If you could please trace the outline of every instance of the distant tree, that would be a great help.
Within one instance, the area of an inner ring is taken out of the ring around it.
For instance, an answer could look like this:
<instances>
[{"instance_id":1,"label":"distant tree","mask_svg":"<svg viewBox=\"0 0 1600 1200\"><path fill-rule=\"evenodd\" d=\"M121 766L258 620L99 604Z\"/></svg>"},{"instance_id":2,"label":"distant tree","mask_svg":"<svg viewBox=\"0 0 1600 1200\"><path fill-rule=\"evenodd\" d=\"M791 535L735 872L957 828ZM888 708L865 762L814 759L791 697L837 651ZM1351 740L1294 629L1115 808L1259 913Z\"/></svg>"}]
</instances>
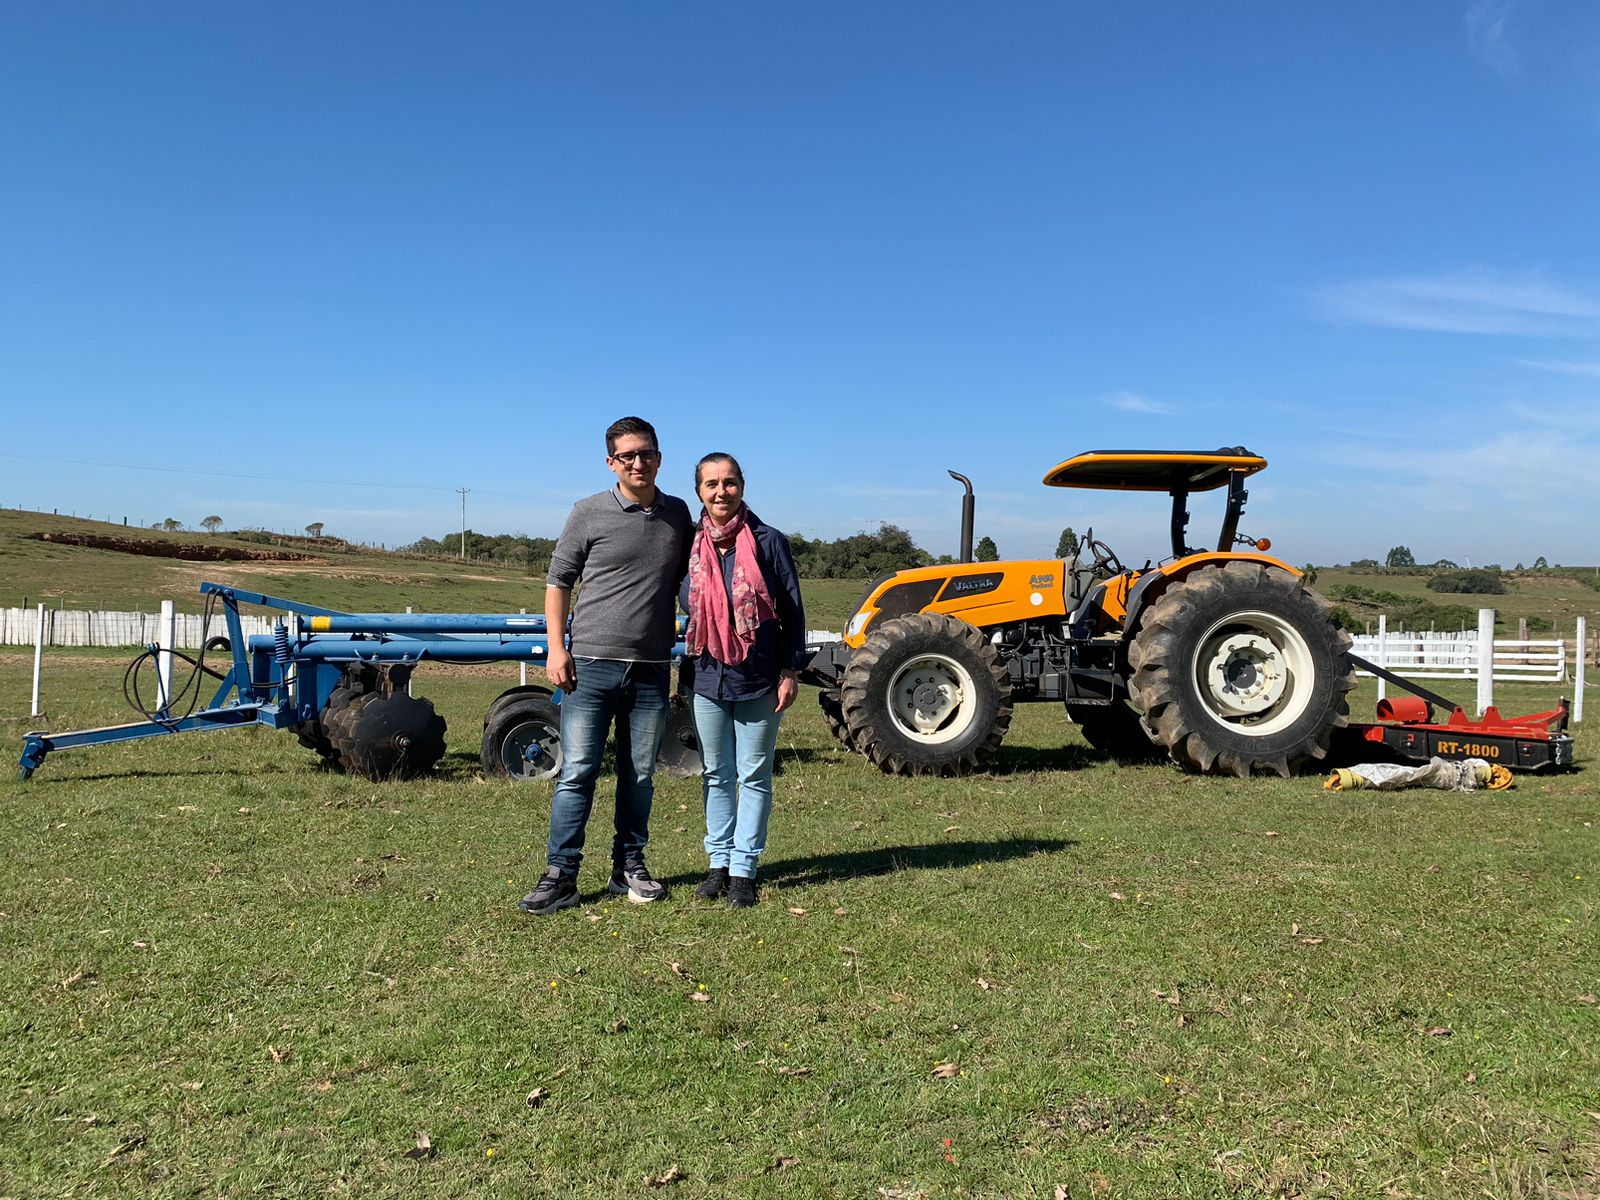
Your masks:
<instances>
[{"instance_id":1,"label":"distant tree","mask_svg":"<svg viewBox=\"0 0 1600 1200\"><path fill-rule=\"evenodd\" d=\"M174 518L168 517L161 522L161 528L166 531L175 531L181 529L181 523Z\"/></svg>"},{"instance_id":2,"label":"distant tree","mask_svg":"<svg viewBox=\"0 0 1600 1200\"><path fill-rule=\"evenodd\" d=\"M313 522L304 527L307 535L315 538L321 536L324 526L324 522Z\"/></svg>"},{"instance_id":3,"label":"distant tree","mask_svg":"<svg viewBox=\"0 0 1600 1200\"><path fill-rule=\"evenodd\" d=\"M1459 564L1449 559L1441 559L1431 565L1434 570L1454 570L1459 569Z\"/></svg>"},{"instance_id":4,"label":"distant tree","mask_svg":"<svg viewBox=\"0 0 1600 1200\"><path fill-rule=\"evenodd\" d=\"M202 519L201 524L208 532L214 534L220 527L223 523L223 519L218 515L211 515Z\"/></svg>"},{"instance_id":5,"label":"distant tree","mask_svg":"<svg viewBox=\"0 0 1600 1200\"><path fill-rule=\"evenodd\" d=\"M1514 571L1521 572L1525 570L1524 566L1520 561L1515 566Z\"/></svg>"},{"instance_id":6,"label":"distant tree","mask_svg":"<svg viewBox=\"0 0 1600 1200\"><path fill-rule=\"evenodd\" d=\"M1472 569L1438 574L1429 579L1426 585L1430 591L1475 594L1504 594L1507 590L1499 574L1486 570Z\"/></svg>"},{"instance_id":7,"label":"distant tree","mask_svg":"<svg viewBox=\"0 0 1600 1200\"><path fill-rule=\"evenodd\" d=\"M1070 527L1066 527L1061 533L1055 553L1055 557L1064 559L1075 556L1079 550L1079 540L1074 530Z\"/></svg>"},{"instance_id":8,"label":"distant tree","mask_svg":"<svg viewBox=\"0 0 1600 1200\"><path fill-rule=\"evenodd\" d=\"M1416 566L1415 558L1409 548L1402 545L1391 548L1385 560L1385 566L1390 569L1411 568Z\"/></svg>"},{"instance_id":9,"label":"distant tree","mask_svg":"<svg viewBox=\"0 0 1600 1200\"><path fill-rule=\"evenodd\" d=\"M997 561L999 557L998 549L994 541L989 536L983 536L978 542L974 550L974 560L980 562L990 562Z\"/></svg>"},{"instance_id":10,"label":"distant tree","mask_svg":"<svg viewBox=\"0 0 1600 1200\"><path fill-rule=\"evenodd\" d=\"M1364 558L1351 561L1350 567L1357 569L1375 569L1380 566L1376 559L1368 558Z\"/></svg>"},{"instance_id":11,"label":"distant tree","mask_svg":"<svg viewBox=\"0 0 1600 1200\"><path fill-rule=\"evenodd\" d=\"M1307 563L1302 569L1302 576L1306 584L1315 584L1318 574L1317 569L1313 564Z\"/></svg>"},{"instance_id":12,"label":"distant tree","mask_svg":"<svg viewBox=\"0 0 1600 1200\"><path fill-rule=\"evenodd\" d=\"M1543 570L1548 569L1549 565L1545 556L1540 555L1533 563L1533 569L1538 570Z\"/></svg>"},{"instance_id":13,"label":"distant tree","mask_svg":"<svg viewBox=\"0 0 1600 1200\"><path fill-rule=\"evenodd\" d=\"M950 565L955 563L955 557L949 554L941 554L935 560L935 565Z\"/></svg>"}]
</instances>

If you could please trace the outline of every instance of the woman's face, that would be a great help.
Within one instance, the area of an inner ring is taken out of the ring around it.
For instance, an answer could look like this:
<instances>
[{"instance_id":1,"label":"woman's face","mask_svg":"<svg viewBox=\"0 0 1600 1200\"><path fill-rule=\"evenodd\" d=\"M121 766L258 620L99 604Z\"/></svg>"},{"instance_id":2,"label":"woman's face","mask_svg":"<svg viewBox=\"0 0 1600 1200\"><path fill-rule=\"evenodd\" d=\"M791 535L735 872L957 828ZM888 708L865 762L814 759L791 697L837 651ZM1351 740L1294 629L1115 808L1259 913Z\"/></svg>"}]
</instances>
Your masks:
<instances>
[{"instance_id":1,"label":"woman's face","mask_svg":"<svg viewBox=\"0 0 1600 1200\"><path fill-rule=\"evenodd\" d=\"M713 460L701 465L697 493L714 523L725 524L738 510L743 498L743 483L732 462L725 460Z\"/></svg>"}]
</instances>

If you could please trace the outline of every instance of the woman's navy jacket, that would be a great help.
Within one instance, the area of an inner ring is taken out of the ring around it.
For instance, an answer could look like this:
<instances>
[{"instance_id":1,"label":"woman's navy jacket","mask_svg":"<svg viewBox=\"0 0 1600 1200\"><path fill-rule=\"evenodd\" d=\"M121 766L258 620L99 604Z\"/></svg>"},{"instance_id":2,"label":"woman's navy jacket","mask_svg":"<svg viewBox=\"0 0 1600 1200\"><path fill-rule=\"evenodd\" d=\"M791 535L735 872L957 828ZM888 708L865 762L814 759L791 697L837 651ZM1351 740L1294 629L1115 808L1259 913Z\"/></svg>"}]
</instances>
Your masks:
<instances>
[{"instance_id":1,"label":"woman's navy jacket","mask_svg":"<svg viewBox=\"0 0 1600 1200\"><path fill-rule=\"evenodd\" d=\"M693 691L708 697L730 701L754 700L774 690L782 669L798 670L806 666L804 606L789 544L783 533L759 520L753 512L748 514L748 525L754 537L758 564L777 613L777 619L764 621L757 629L755 641L744 661L735 665L722 664L705 651L693 657ZM724 587L728 590L730 607L734 554L719 555ZM685 578L678 597L685 612L689 612L689 580Z\"/></svg>"}]
</instances>

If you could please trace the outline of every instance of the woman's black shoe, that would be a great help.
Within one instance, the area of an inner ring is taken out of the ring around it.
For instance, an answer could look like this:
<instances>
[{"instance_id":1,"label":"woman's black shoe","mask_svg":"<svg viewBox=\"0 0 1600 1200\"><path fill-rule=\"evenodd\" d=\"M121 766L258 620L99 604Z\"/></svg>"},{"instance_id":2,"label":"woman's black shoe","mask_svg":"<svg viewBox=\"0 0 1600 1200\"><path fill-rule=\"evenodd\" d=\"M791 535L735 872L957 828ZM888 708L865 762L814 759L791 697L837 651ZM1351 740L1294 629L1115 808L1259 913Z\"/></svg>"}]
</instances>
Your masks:
<instances>
[{"instance_id":1,"label":"woman's black shoe","mask_svg":"<svg viewBox=\"0 0 1600 1200\"><path fill-rule=\"evenodd\" d=\"M728 880L727 895L727 904L732 907L747 907L755 905L758 899L754 878L733 876Z\"/></svg>"},{"instance_id":2,"label":"woman's black shoe","mask_svg":"<svg viewBox=\"0 0 1600 1200\"><path fill-rule=\"evenodd\" d=\"M713 901L728 893L730 885L729 869L720 867L716 867L711 869L707 877L695 890L695 895L703 900Z\"/></svg>"}]
</instances>

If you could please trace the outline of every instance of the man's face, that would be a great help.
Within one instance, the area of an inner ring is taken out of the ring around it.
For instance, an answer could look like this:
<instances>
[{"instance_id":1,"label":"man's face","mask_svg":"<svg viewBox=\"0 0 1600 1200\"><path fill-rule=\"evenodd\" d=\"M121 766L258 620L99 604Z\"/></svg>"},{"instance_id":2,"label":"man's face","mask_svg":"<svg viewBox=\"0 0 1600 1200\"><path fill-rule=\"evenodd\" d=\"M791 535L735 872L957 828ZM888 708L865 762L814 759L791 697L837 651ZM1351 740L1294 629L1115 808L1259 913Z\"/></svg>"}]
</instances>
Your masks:
<instances>
[{"instance_id":1,"label":"man's face","mask_svg":"<svg viewBox=\"0 0 1600 1200\"><path fill-rule=\"evenodd\" d=\"M625 489L637 495L648 493L653 486L660 466L660 455L647 436L639 434L625 434L618 437L606 461L609 468L616 476Z\"/></svg>"}]
</instances>

